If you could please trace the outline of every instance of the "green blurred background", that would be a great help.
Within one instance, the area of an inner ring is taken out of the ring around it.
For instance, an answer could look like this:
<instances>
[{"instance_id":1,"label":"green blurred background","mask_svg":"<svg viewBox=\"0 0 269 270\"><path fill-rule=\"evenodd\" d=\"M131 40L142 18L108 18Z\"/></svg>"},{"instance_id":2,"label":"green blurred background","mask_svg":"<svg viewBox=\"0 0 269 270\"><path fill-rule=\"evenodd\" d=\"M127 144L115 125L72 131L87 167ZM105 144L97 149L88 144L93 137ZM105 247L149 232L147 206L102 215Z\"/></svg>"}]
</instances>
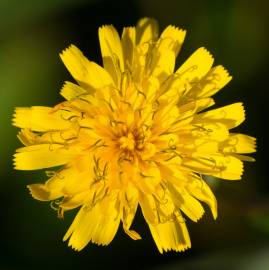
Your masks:
<instances>
[{"instance_id":1,"label":"green blurred background","mask_svg":"<svg viewBox=\"0 0 269 270\"><path fill-rule=\"evenodd\" d=\"M269 194L268 171L268 106L269 102L268 73L268 53L269 1L265 0L188 1L172 0L159 1L149 0L114 1L88 0L0 0L0 160L0 200L1 204L0 217L0 269L186 269L190 270L203 269L231 269L264 270L269 269ZM61 240L76 212L66 214L65 220L58 219L55 211L50 208L49 204L36 201L30 197L25 185L46 180L45 172L31 172L15 171L12 167L12 154L20 145L16 137L17 129L11 126L13 109L17 106L46 105L52 106L62 100L59 91L64 81L72 79L59 59L59 52L72 43L78 46L90 59L101 63L97 32L98 26L105 24L113 24L120 32L123 26L134 25L139 18L144 16L154 17L159 21L161 29L170 24L185 28L188 34L178 62L180 65L197 47L204 46L215 56L215 63L224 65L234 77L231 83L222 91L216 95L217 105L223 105L243 100L247 113L247 120L237 130L258 138L258 153L254 155L257 163L246 164L243 180L234 182L221 180L217 183L213 182L219 205L219 218L214 222L209 212L197 223L188 222L193 248L185 253L159 254L140 212L135 220L134 227L143 237L142 241L134 241L127 237L120 228L112 243L107 247L89 246L79 253L73 251Z\"/></svg>"}]
</instances>

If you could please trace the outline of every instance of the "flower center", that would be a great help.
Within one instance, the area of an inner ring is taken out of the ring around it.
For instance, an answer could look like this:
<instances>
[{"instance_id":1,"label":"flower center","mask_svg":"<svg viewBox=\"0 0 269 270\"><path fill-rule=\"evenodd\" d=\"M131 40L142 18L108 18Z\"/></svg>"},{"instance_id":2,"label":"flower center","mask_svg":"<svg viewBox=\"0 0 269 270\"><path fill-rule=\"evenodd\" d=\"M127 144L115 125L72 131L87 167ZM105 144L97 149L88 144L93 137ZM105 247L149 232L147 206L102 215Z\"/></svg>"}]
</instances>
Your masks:
<instances>
[{"instance_id":1,"label":"flower center","mask_svg":"<svg viewBox=\"0 0 269 270\"><path fill-rule=\"evenodd\" d=\"M123 136L119 138L120 148L126 150L133 151L135 148L136 142L135 144L135 139L132 133L130 132L126 135L128 136Z\"/></svg>"}]
</instances>

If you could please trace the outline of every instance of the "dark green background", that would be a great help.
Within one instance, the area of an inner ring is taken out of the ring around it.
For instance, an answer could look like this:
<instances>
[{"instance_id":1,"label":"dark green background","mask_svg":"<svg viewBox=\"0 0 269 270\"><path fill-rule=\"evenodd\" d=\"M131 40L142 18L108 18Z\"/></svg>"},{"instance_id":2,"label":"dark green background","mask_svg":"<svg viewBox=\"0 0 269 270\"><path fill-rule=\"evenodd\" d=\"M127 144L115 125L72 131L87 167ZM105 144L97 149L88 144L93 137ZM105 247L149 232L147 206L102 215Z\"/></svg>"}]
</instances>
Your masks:
<instances>
[{"instance_id":1,"label":"dark green background","mask_svg":"<svg viewBox=\"0 0 269 270\"><path fill-rule=\"evenodd\" d=\"M268 168L268 106L269 102L268 87L268 49L269 1L264 0L252 1L235 0L219 1L142 0L124 1L72 0L29 0L25 1L0 0L0 172L0 269L166 269L211 270L215 269L264 270L269 269L269 199ZM58 92L65 80L72 80L70 76L60 60L59 53L71 43L77 45L90 59L101 63L97 32L99 26L103 24L113 24L120 32L123 26L134 25L139 18L146 16L154 17L159 21L161 29L170 24L185 28L187 32L187 38L177 64L181 63L196 49L203 45L214 55L216 64L223 64L235 78L216 97L217 105L224 105L234 102L243 101L246 107L247 119L237 130L258 138L258 152L255 156L256 163L246 164L242 181L223 181L213 182L219 205L219 217L215 222L206 207L207 213L199 223L188 222L193 248L185 253L171 253L159 255L148 229L139 212L133 226L144 238L140 241L133 241L120 229L112 243L107 247L89 246L79 253L72 251L61 239L70 224L75 212L67 213L65 220L58 220L55 211L50 208L49 204L36 201L30 197L25 185L46 180L45 172L31 172L15 171L12 167L12 154L20 145L16 137L17 129L11 126L12 113L15 106L53 105L62 100Z\"/></svg>"}]
</instances>

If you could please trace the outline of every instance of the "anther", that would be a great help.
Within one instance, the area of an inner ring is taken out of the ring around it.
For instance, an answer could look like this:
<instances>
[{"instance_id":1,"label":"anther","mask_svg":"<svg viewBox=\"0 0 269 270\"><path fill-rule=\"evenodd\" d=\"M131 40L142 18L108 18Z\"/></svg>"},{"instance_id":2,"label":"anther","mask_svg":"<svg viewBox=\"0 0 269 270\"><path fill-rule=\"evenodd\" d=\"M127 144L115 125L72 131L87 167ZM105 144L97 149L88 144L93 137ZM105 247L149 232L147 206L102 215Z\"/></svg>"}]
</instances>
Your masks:
<instances>
[{"instance_id":1,"label":"anther","mask_svg":"<svg viewBox=\"0 0 269 270\"><path fill-rule=\"evenodd\" d=\"M119 140L121 150L122 149L126 149L131 151L134 150L135 146L135 140L133 134L129 132L127 135L128 136L122 136Z\"/></svg>"}]
</instances>

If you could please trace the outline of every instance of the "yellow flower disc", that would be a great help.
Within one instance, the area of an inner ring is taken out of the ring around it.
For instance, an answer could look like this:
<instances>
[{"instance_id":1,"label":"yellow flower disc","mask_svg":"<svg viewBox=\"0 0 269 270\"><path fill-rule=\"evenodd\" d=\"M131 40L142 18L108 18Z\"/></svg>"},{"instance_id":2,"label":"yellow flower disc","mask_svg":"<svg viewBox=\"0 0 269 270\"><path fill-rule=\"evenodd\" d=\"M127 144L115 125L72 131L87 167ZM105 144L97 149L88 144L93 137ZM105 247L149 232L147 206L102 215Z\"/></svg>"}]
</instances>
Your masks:
<instances>
[{"instance_id":1,"label":"yellow flower disc","mask_svg":"<svg viewBox=\"0 0 269 270\"><path fill-rule=\"evenodd\" d=\"M19 170L35 170L56 167L58 168L47 172L49 179L45 184L39 183L28 186L33 197L42 201L51 201L53 207L57 209L59 217L63 217L65 211L80 208L72 224L64 237L75 250L81 250L90 242L105 246L113 240L121 221L124 230L133 240L142 238L131 226L139 204L159 251L183 251L192 246L182 213L195 222L202 217L204 210L199 201L205 202L210 208L215 219L217 215L217 202L203 176L207 175L230 180L240 180L243 170L243 161L252 161L253 159L244 155L255 151L255 139L250 136L229 132L245 120L243 104L237 103L211 110L207 109L215 103L211 97L230 81L231 77L221 65L213 66L213 57L205 48L199 48L175 71L175 61L183 43L186 32L173 26L168 26L159 37L157 22L152 19L144 18L139 21L136 27L124 27L121 38L112 25L102 26L99 30L99 37L103 62L103 67L87 59L78 48L72 45L61 53L61 59L77 83L65 82L60 93L66 100L54 107L35 106L28 108L16 108L14 118L14 125L21 128L18 137L25 146L17 150L14 159L15 168Z\"/></svg>"}]
</instances>

